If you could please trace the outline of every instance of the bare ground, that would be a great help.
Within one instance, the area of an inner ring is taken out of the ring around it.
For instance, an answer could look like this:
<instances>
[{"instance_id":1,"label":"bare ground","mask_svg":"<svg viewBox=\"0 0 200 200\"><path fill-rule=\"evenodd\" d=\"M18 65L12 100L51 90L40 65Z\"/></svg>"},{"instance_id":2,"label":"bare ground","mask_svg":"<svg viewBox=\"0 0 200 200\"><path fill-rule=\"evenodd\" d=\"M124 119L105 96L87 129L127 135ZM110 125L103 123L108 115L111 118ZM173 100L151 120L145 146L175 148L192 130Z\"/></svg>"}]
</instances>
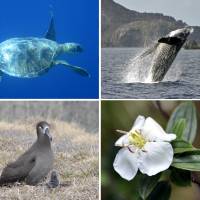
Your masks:
<instances>
[{"instance_id":1,"label":"bare ground","mask_svg":"<svg viewBox=\"0 0 200 200\"><path fill-rule=\"evenodd\" d=\"M47 200L95 200L99 198L98 189L99 172L98 161L98 134L94 134L88 133L76 125L60 121L47 121L52 125L53 147L52 145L55 155L54 169L59 173L61 183L69 183L69 185L49 190L45 185L45 180L41 185L35 186L30 186L22 184L16 184L10 187L0 187L0 199L9 200L30 200L34 199ZM0 122L0 173L7 163L13 161L28 148L29 148L36 138L35 128L35 124L39 119L35 119L25 124L18 122L12 123L4 122Z\"/></svg>"}]
</instances>

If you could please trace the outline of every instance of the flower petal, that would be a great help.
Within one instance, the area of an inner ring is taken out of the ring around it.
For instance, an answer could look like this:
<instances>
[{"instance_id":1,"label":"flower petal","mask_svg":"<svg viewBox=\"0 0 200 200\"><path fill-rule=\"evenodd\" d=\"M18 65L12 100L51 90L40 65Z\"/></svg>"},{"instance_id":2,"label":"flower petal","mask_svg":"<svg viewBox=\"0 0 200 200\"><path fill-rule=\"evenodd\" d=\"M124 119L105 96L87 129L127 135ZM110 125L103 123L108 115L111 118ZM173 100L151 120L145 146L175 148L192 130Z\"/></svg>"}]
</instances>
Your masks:
<instances>
[{"instance_id":1,"label":"flower petal","mask_svg":"<svg viewBox=\"0 0 200 200\"><path fill-rule=\"evenodd\" d=\"M115 146L119 146L122 147L130 145L129 144L128 134L122 136L115 142Z\"/></svg>"},{"instance_id":2,"label":"flower petal","mask_svg":"<svg viewBox=\"0 0 200 200\"><path fill-rule=\"evenodd\" d=\"M138 170L137 153L132 153L127 149L129 148L124 148L120 149L116 156L114 161L113 166L116 172L123 178L129 181L134 178Z\"/></svg>"},{"instance_id":3,"label":"flower petal","mask_svg":"<svg viewBox=\"0 0 200 200\"><path fill-rule=\"evenodd\" d=\"M136 118L136 119L131 130L133 129L136 130L140 130L143 126L145 122L145 117L140 115Z\"/></svg>"},{"instance_id":4,"label":"flower petal","mask_svg":"<svg viewBox=\"0 0 200 200\"><path fill-rule=\"evenodd\" d=\"M139 168L141 172L150 176L154 175L169 168L170 164L171 165L173 158L173 149L170 143L166 142L148 142L144 147L144 148L146 152L141 152L141 154L139 164Z\"/></svg>"},{"instance_id":5,"label":"flower petal","mask_svg":"<svg viewBox=\"0 0 200 200\"><path fill-rule=\"evenodd\" d=\"M148 117L145 121L144 125L142 129L142 133L145 137L151 141L171 141L175 139L176 139L176 135L174 134L167 134L163 129L155 120L150 117Z\"/></svg>"}]
</instances>

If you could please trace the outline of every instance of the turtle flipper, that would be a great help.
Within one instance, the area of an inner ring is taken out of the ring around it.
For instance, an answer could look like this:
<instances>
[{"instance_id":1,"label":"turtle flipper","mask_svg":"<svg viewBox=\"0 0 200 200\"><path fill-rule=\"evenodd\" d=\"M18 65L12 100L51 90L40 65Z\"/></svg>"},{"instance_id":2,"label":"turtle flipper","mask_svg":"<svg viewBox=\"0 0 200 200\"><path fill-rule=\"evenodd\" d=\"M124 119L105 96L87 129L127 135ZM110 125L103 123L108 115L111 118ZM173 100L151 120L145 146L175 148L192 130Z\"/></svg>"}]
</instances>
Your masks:
<instances>
[{"instance_id":1,"label":"turtle flipper","mask_svg":"<svg viewBox=\"0 0 200 200\"><path fill-rule=\"evenodd\" d=\"M56 65L59 65L60 64L68 67L77 73L83 76L89 77L90 79L91 75L87 72L88 71L83 68L76 66L74 66L70 64L63 60L56 60L58 61L54 61L55 66Z\"/></svg>"},{"instance_id":2,"label":"turtle flipper","mask_svg":"<svg viewBox=\"0 0 200 200\"><path fill-rule=\"evenodd\" d=\"M56 41L56 34L55 27L54 18L53 14L52 14L49 26L48 30L45 36L45 38L51 40Z\"/></svg>"}]
</instances>

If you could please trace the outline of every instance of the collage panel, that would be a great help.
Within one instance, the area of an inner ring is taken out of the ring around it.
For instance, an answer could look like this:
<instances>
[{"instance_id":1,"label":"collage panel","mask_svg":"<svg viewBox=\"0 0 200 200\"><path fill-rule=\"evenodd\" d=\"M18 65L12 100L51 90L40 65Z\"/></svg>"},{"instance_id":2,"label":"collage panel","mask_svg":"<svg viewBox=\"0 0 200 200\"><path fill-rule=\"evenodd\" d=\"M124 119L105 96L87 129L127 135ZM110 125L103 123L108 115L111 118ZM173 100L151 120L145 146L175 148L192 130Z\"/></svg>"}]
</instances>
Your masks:
<instances>
[{"instance_id":1,"label":"collage panel","mask_svg":"<svg viewBox=\"0 0 200 200\"><path fill-rule=\"evenodd\" d=\"M179 199L190 200L195 200L199 199L200 169L200 132L199 125L200 101L150 101L104 100L101 104L101 200L124 200L128 199L135 200L141 199L150 200L166 199L175 200Z\"/></svg>"},{"instance_id":2,"label":"collage panel","mask_svg":"<svg viewBox=\"0 0 200 200\"><path fill-rule=\"evenodd\" d=\"M99 200L99 105L98 101L0 101L0 183L0 200L22 199L25 200L31 199L50 200L48 199L63 200L86 200L90 199Z\"/></svg>"},{"instance_id":3,"label":"collage panel","mask_svg":"<svg viewBox=\"0 0 200 200\"><path fill-rule=\"evenodd\" d=\"M0 39L0 76L1 80L0 87L0 98L7 99L98 99L99 97L99 17L99 4L98 0L92 1L88 1L76 0L72 1L58 0L22 0L18 1L8 0L2 2L1 6L0 19L1 32Z\"/></svg>"},{"instance_id":4,"label":"collage panel","mask_svg":"<svg viewBox=\"0 0 200 200\"><path fill-rule=\"evenodd\" d=\"M193 0L180 2L176 0L152 0L148 1L144 0L102 0L101 11L101 62L102 72L101 93L103 99L197 99L200 97L199 86L200 42L199 2Z\"/></svg>"}]
</instances>

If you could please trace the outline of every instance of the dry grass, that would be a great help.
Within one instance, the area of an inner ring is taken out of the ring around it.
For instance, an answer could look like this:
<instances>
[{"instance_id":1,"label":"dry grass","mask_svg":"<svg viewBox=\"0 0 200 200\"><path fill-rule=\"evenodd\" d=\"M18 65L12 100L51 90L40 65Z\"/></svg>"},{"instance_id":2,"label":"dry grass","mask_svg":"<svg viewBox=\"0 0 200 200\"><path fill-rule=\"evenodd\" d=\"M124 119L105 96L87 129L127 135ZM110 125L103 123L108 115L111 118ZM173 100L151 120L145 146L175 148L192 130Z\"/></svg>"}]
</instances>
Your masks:
<instances>
[{"instance_id":1,"label":"dry grass","mask_svg":"<svg viewBox=\"0 0 200 200\"><path fill-rule=\"evenodd\" d=\"M45 184L36 186L30 186L22 184L16 184L11 187L0 187L0 199L9 200L30 200L34 199L47 200L94 200L99 198L98 189L98 135L88 133L74 124L69 124L65 122L58 121L54 121L52 129L53 143L53 148L55 155L54 169L58 171L61 183L70 182L70 186L61 187L51 190L46 188ZM0 122L0 172L7 163L14 160L30 146L36 138L34 123L26 124L22 124L21 122L10 123L4 122ZM39 120L34 119L35 123Z\"/></svg>"}]
</instances>

